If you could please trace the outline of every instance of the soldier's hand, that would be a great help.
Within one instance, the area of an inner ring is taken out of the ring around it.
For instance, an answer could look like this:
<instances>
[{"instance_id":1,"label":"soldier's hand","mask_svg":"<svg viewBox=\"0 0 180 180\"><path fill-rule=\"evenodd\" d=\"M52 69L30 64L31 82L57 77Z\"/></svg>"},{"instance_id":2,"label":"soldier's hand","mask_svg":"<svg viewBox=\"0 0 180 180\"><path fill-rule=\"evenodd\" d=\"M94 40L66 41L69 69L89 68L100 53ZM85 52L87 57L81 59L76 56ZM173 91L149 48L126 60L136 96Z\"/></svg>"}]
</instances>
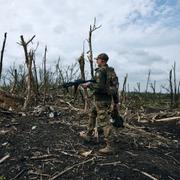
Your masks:
<instances>
[{"instance_id":1,"label":"soldier's hand","mask_svg":"<svg viewBox=\"0 0 180 180\"><path fill-rule=\"evenodd\" d=\"M114 105L113 109L117 111L119 110L119 103L118 103L114 104Z\"/></svg>"},{"instance_id":2,"label":"soldier's hand","mask_svg":"<svg viewBox=\"0 0 180 180\"><path fill-rule=\"evenodd\" d=\"M91 82L88 82L81 85L84 89L85 89L89 87L90 83Z\"/></svg>"}]
</instances>

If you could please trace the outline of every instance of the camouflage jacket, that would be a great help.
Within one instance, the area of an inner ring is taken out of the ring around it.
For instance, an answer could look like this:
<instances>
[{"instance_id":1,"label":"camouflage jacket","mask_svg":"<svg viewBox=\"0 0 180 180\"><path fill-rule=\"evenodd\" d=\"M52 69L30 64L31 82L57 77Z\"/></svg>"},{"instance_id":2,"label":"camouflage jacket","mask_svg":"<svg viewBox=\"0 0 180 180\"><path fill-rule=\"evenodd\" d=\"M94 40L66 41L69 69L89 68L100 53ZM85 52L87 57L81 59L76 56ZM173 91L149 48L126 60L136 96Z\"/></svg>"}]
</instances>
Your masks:
<instances>
[{"instance_id":1,"label":"camouflage jacket","mask_svg":"<svg viewBox=\"0 0 180 180\"><path fill-rule=\"evenodd\" d=\"M95 75L94 80L95 78L96 83L92 83L90 84L90 88L93 92L95 97L95 100L100 101L110 101L108 102L112 101L112 97L115 101L116 104L118 100L118 98L114 99L114 97L108 93L107 86L107 72L108 68L109 68L107 64L105 66L99 67L95 69Z\"/></svg>"}]
</instances>

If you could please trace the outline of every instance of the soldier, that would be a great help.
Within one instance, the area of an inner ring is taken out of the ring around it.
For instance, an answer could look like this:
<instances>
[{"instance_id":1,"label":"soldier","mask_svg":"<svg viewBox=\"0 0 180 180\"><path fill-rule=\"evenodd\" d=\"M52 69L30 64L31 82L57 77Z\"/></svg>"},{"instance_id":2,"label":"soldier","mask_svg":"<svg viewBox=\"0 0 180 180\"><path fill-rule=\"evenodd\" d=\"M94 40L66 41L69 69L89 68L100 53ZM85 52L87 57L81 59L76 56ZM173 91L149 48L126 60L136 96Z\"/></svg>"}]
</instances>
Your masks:
<instances>
[{"instance_id":1,"label":"soldier","mask_svg":"<svg viewBox=\"0 0 180 180\"><path fill-rule=\"evenodd\" d=\"M96 59L96 62L98 66L99 67L95 69L95 75L94 80L95 78L96 83L86 83L82 85L85 88L90 88L93 92L95 100L94 106L91 109L89 115L89 121L87 131L86 133L80 133L80 135L84 140L89 141L92 139L94 133L94 129L97 123L98 129L102 129L104 134L104 139L106 143L106 144L105 148L99 150L100 153L105 153L105 154L113 152L112 144L113 138L113 127L110 121L110 117L109 113L111 109L112 101L114 104L114 110L115 108L118 112L118 105L119 101L118 94L118 79L115 73L113 68L108 66L107 62L109 58L107 54L103 53L101 55L100 53Z\"/></svg>"}]
</instances>

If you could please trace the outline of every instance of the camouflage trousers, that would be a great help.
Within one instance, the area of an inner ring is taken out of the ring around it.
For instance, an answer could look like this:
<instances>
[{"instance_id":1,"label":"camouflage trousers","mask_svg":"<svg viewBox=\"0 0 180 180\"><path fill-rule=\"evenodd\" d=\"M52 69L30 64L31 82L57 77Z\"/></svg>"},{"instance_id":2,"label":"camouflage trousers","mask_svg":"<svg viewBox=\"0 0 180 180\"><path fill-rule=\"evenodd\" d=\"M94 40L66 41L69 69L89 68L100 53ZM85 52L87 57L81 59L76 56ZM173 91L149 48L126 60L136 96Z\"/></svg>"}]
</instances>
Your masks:
<instances>
[{"instance_id":1,"label":"camouflage trousers","mask_svg":"<svg viewBox=\"0 0 180 180\"><path fill-rule=\"evenodd\" d=\"M111 123L110 120L110 114L109 116L111 109L111 102L107 101L96 101L92 107L90 111L89 116L88 130L89 134L93 134L91 133L93 132L95 127L97 126L97 128L103 130L105 140L109 142L112 142L114 138L114 128Z\"/></svg>"}]
</instances>

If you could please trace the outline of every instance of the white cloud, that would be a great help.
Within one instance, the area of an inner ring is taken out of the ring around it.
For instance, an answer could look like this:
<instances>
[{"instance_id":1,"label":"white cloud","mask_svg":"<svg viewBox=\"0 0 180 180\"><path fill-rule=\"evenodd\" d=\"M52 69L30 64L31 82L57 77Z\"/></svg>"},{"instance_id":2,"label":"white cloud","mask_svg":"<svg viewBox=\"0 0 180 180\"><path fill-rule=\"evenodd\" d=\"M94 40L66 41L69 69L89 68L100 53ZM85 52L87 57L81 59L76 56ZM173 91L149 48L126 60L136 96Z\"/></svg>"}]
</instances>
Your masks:
<instances>
[{"instance_id":1,"label":"white cloud","mask_svg":"<svg viewBox=\"0 0 180 180\"><path fill-rule=\"evenodd\" d=\"M121 82L125 74L129 72L129 82L135 85L137 81L143 81L149 69L152 69L152 78L159 80L159 83L166 80L168 76L168 72L175 59L177 61L177 69L179 78L180 66L177 59L180 59L180 21L178 17L180 16L180 3L171 4L167 1L160 2L159 5L156 1L150 0L94 0L90 1L80 0L30 0L0 0L0 10L2 15L0 17L0 42L2 42L4 32L8 32L7 45L5 53L4 65L7 67L15 61L22 64L24 56L23 50L16 42L20 40L20 35L23 34L26 39L30 39L35 33L36 37L33 46L39 41L40 45L37 51L37 63L41 64L43 55L44 46L48 44L48 59L49 63L54 62L60 55L65 64L71 64L81 54L83 41L88 37L89 25L93 23L93 18L97 16L97 25L101 24L102 28L98 29L93 35L93 46L95 55L101 52L107 52L111 58L109 63L114 66L118 72Z\"/></svg>"}]
</instances>

